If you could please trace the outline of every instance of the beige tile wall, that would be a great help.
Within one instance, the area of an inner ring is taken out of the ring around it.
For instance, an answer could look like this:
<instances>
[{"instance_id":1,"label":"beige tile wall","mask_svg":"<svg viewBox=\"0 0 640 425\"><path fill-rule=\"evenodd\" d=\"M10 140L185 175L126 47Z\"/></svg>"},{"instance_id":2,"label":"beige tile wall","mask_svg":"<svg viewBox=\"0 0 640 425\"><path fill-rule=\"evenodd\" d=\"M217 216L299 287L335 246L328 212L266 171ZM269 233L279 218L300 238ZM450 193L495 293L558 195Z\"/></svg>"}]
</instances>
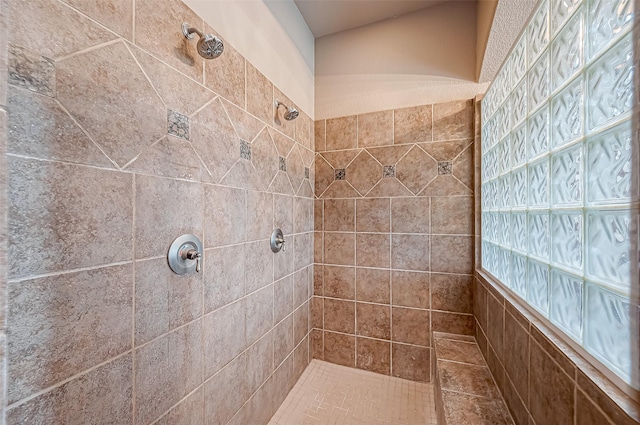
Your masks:
<instances>
[{"instance_id":1,"label":"beige tile wall","mask_svg":"<svg viewBox=\"0 0 640 425\"><path fill-rule=\"evenodd\" d=\"M7 128L7 95L7 60L8 8L5 0L0 0L0 425L5 424L6 380L6 331L7 267L7 176L6 170Z\"/></svg>"},{"instance_id":2,"label":"beige tile wall","mask_svg":"<svg viewBox=\"0 0 640 425\"><path fill-rule=\"evenodd\" d=\"M274 119L273 100L286 98L227 42L221 58L205 62L180 32L182 21L212 30L179 0L88 1L72 0L9 0L8 60L0 53L0 149L8 133L7 165L8 169L8 206L8 366L7 423L88 424L266 424L309 362L309 302L313 289L313 228L314 146L310 118L302 112L296 121L282 125ZM173 239L186 232L201 236L205 247L203 273L186 277L175 276L166 265L166 252ZM287 251L273 255L267 242L274 227L281 227L287 239ZM5 51L5 3L1 1L0 52ZM4 305L4 280L0 282L0 305Z\"/></svg>"},{"instance_id":3,"label":"beige tile wall","mask_svg":"<svg viewBox=\"0 0 640 425\"><path fill-rule=\"evenodd\" d=\"M315 259L314 296L312 302L312 349L314 357L340 364L418 381L430 381L431 330L473 335L472 294L474 255L473 161L474 155L474 103L469 100L315 121L316 170L315 191Z\"/></svg>"}]
</instances>

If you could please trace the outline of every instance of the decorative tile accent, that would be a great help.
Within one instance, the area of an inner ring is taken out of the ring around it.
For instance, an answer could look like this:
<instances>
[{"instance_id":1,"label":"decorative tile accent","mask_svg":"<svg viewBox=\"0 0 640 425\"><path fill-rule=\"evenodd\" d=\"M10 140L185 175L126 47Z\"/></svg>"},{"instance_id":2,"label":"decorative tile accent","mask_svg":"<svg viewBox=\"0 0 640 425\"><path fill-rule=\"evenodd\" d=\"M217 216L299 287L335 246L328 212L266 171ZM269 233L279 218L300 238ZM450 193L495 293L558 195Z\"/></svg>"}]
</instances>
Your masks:
<instances>
[{"instance_id":1,"label":"decorative tile accent","mask_svg":"<svg viewBox=\"0 0 640 425\"><path fill-rule=\"evenodd\" d=\"M396 165L388 165L384 166L383 174L383 178L395 178L396 171L395 166Z\"/></svg>"},{"instance_id":2,"label":"decorative tile accent","mask_svg":"<svg viewBox=\"0 0 640 425\"><path fill-rule=\"evenodd\" d=\"M336 169L334 174L335 180L345 180L346 176L346 170L344 169Z\"/></svg>"},{"instance_id":3,"label":"decorative tile accent","mask_svg":"<svg viewBox=\"0 0 640 425\"><path fill-rule=\"evenodd\" d=\"M185 140L189 140L189 117L186 116L172 110L168 110L168 134L185 139Z\"/></svg>"},{"instance_id":4,"label":"decorative tile accent","mask_svg":"<svg viewBox=\"0 0 640 425\"><path fill-rule=\"evenodd\" d=\"M448 161L440 161L442 162L438 162L438 174L441 175L445 175L452 174L452 163Z\"/></svg>"},{"instance_id":5,"label":"decorative tile accent","mask_svg":"<svg viewBox=\"0 0 640 425\"><path fill-rule=\"evenodd\" d=\"M240 140L240 158L251 161L251 145L247 142L243 140Z\"/></svg>"},{"instance_id":6,"label":"decorative tile accent","mask_svg":"<svg viewBox=\"0 0 640 425\"><path fill-rule=\"evenodd\" d=\"M286 172L287 170L286 162L286 158L279 156L279 170L282 171Z\"/></svg>"},{"instance_id":7,"label":"decorative tile accent","mask_svg":"<svg viewBox=\"0 0 640 425\"><path fill-rule=\"evenodd\" d=\"M310 177L310 169L309 167L305 167L304 170L305 175L305 179L309 179Z\"/></svg>"},{"instance_id":8,"label":"decorative tile accent","mask_svg":"<svg viewBox=\"0 0 640 425\"><path fill-rule=\"evenodd\" d=\"M19 46L9 44L9 83L18 86L23 87L35 92L50 96L54 96L55 90L55 65L53 60L46 58Z\"/></svg>"}]
</instances>

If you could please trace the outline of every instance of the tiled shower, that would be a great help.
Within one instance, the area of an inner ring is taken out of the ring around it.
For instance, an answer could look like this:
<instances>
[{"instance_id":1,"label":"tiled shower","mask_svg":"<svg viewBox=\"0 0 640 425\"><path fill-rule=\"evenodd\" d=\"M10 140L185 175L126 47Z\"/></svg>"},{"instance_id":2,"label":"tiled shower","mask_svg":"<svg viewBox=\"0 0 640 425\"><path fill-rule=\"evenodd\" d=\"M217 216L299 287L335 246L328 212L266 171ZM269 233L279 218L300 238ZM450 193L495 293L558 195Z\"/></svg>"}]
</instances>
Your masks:
<instances>
[{"instance_id":1,"label":"tiled shower","mask_svg":"<svg viewBox=\"0 0 640 425\"><path fill-rule=\"evenodd\" d=\"M216 35L215 30L180 0L28 0L0 0L0 239L0 272L6 275L6 308L0 309L4 424L206 424L265 425L310 371L338 370L347 365L362 387L409 388L431 403L437 374L436 337L477 344L480 354L469 361L469 368L482 367L494 389L492 400L507 410L504 423L536 425L635 424L640 417L636 400L587 362L506 287L496 285L482 272L481 169L482 97L314 120L227 42L220 58L205 61L179 30L185 21ZM193 233L203 242L202 271L179 277L167 267L167 249L175 237ZM276 117L275 100L300 109L300 116L290 121ZM275 254L270 248L270 234L278 227L284 231L285 249ZM610 0L583 0L594 8ZM463 379L473 387L479 379L471 374ZM404 407L422 399L413 399L393 402ZM616 0L616 5L631 7L632 1ZM553 5L583 2L549 0Z\"/></svg>"}]
</instances>

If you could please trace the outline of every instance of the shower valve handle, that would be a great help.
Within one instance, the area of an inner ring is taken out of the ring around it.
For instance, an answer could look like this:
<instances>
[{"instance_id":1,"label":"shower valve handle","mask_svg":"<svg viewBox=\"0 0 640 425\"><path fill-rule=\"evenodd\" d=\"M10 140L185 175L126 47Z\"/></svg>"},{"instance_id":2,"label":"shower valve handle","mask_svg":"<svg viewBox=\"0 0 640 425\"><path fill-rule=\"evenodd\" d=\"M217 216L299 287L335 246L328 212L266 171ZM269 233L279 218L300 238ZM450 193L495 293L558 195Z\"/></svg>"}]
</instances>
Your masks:
<instances>
[{"instance_id":1,"label":"shower valve handle","mask_svg":"<svg viewBox=\"0 0 640 425\"><path fill-rule=\"evenodd\" d=\"M200 272L201 268L201 259L202 255L201 254L198 250L194 249L190 249L182 252L182 257L183 259L196 260L196 272Z\"/></svg>"}]
</instances>

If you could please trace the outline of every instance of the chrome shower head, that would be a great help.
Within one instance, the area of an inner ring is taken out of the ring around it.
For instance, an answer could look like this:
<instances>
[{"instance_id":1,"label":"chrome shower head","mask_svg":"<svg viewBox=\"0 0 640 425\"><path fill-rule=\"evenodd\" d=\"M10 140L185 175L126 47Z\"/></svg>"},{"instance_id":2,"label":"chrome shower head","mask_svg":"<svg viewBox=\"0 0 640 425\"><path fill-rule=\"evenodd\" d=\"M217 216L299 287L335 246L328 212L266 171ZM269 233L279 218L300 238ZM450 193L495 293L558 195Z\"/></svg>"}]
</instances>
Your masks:
<instances>
[{"instance_id":1,"label":"chrome shower head","mask_svg":"<svg viewBox=\"0 0 640 425\"><path fill-rule=\"evenodd\" d=\"M224 49L224 42L217 37L211 34L205 34L195 28L191 27L186 23L182 23L182 32L186 38L190 40L194 38L194 33L199 35L200 38L197 44L198 53L205 59L215 59L223 53Z\"/></svg>"},{"instance_id":2,"label":"chrome shower head","mask_svg":"<svg viewBox=\"0 0 640 425\"><path fill-rule=\"evenodd\" d=\"M291 108L288 107L284 104L276 100L275 105L276 103L276 111L280 106L284 106L286 110L285 114L284 115L285 120L290 121L294 120L295 119L299 116L299 111L295 108L291 107Z\"/></svg>"}]
</instances>

